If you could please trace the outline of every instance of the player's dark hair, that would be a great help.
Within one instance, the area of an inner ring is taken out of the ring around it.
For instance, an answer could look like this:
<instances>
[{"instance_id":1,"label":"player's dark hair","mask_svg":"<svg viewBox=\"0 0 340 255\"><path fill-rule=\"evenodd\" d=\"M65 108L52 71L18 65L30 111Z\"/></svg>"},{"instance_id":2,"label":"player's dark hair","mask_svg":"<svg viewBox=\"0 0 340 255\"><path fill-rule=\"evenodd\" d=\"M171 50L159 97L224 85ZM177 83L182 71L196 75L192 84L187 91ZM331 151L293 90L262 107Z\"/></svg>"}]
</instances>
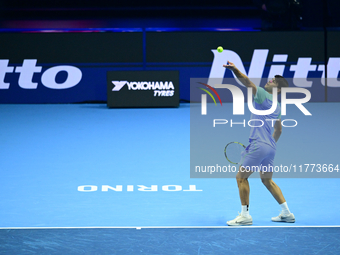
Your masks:
<instances>
[{"instance_id":1,"label":"player's dark hair","mask_svg":"<svg viewBox=\"0 0 340 255\"><path fill-rule=\"evenodd\" d=\"M278 93L281 93L282 87L289 87L289 83L287 81L283 76L279 75L275 75L275 80L278 84L278 88L280 88L280 92Z\"/></svg>"}]
</instances>

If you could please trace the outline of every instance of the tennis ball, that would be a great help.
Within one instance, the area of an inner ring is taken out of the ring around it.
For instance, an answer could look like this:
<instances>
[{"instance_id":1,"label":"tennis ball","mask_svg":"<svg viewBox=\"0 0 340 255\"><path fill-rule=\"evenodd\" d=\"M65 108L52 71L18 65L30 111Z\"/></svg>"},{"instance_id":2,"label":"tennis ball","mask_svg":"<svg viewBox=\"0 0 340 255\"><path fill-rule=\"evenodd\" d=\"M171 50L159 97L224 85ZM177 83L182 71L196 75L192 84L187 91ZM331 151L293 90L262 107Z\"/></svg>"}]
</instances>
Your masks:
<instances>
[{"instance_id":1,"label":"tennis ball","mask_svg":"<svg viewBox=\"0 0 340 255\"><path fill-rule=\"evenodd\" d=\"M221 46L220 45L217 49L217 50L219 53L223 52L223 47Z\"/></svg>"}]
</instances>

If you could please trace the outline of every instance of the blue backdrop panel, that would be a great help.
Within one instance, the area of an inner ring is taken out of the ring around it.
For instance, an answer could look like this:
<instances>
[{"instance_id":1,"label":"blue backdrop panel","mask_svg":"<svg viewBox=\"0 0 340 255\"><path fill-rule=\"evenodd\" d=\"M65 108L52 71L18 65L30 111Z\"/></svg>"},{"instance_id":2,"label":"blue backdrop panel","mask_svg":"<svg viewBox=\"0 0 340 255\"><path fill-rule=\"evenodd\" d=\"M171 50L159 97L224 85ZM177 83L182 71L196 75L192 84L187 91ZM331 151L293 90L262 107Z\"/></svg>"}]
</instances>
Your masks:
<instances>
[{"instance_id":1,"label":"blue backdrop panel","mask_svg":"<svg viewBox=\"0 0 340 255\"><path fill-rule=\"evenodd\" d=\"M336 49L338 44L338 32L334 31L328 33L328 57L325 56L324 35L322 31L261 32L200 31L166 31L158 32L139 29L117 31L113 30L102 33L0 33L1 40L5 42L0 51L0 103L68 103L90 101L106 101L106 75L108 71L161 70L172 70L179 71L180 83L180 98L184 100L190 100L190 78L196 78L216 76L212 78L229 78L233 75L228 71L222 72L215 69L230 59L239 61L238 66L251 77L264 78L271 77L275 74L282 74L288 78L307 79L307 83L296 82L295 86L302 86L310 90L312 95L311 102L325 101L325 82L321 81L308 84L309 79L319 79L325 75L325 63L331 63L332 68L328 67L328 74L333 75L335 80L334 84L338 84L339 54ZM338 101L339 86L329 86L327 93L329 101ZM216 48L220 45L224 47L223 53L217 53ZM28 42L23 46L18 42L22 41ZM81 79L76 74L77 72L81 74ZM72 72L65 69L72 68ZM31 61L36 63L27 64Z\"/></svg>"},{"instance_id":2,"label":"blue backdrop panel","mask_svg":"<svg viewBox=\"0 0 340 255\"><path fill-rule=\"evenodd\" d=\"M328 66L327 73L327 78L328 76L327 83L328 87L327 88L327 93L328 101L333 102L338 102L340 99L340 82L339 78L340 66L340 50L338 46L340 43L340 31L327 31L327 47L328 51L327 52L328 57L327 68Z\"/></svg>"}]
</instances>

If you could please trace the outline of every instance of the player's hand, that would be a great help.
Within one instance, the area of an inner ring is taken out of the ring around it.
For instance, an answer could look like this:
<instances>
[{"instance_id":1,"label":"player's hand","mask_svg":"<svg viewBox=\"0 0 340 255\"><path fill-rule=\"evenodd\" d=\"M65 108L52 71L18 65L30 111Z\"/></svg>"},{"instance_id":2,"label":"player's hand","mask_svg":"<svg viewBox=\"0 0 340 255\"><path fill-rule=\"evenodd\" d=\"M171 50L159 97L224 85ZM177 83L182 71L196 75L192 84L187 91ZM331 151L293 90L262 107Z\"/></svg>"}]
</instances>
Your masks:
<instances>
[{"instance_id":1,"label":"player's hand","mask_svg":"<svg viewBox=\"0 0 340 255\"><path fill-rule=\"evenodd\" d=\"M222 66L230 70L234 70L236 68L234 64L232 62L228 61L227 60L227 64Z\"/></svg>"}]
</instances>

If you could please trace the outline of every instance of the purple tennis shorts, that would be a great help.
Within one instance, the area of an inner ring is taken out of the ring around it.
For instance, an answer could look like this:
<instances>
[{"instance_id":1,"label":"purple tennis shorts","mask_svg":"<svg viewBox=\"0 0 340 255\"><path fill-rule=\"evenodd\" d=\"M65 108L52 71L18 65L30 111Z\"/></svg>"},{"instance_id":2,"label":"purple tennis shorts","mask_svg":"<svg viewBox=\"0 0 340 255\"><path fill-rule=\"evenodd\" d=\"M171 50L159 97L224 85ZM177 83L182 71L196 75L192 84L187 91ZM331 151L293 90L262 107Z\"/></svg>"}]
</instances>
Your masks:
<instances>
[{"instance_id":1,"label":"purple tennis shorts","mask_svg":"<svg viewBox=\"0 0 340 255\"><path fill-rule=\"evenodd\" d=\"M276 149L266 143L258 142L254 139L241 154L241 159L240 164L244 168L249 171L257 172L261 171L266 172L273 172L274 156L275 158Z\"/></svg>"}]
</instances>

